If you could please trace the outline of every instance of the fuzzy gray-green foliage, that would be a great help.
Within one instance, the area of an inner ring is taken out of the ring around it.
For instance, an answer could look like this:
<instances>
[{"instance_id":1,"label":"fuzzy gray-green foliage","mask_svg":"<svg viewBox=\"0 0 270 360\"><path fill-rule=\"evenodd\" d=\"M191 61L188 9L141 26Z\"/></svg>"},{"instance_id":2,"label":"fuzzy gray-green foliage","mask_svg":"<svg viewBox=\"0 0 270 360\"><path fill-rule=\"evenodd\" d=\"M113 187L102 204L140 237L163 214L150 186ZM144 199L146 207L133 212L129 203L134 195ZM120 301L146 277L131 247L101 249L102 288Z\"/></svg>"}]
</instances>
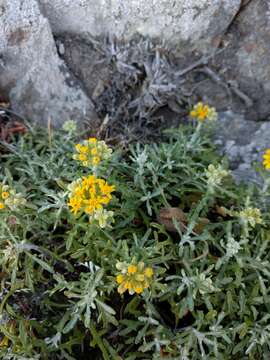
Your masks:
<instances>
[{"instance_id":1,"label":"fuzzy gray-green foliage","mask_svg":"<svg viewBox=\"0 0 270 360\"><path fill-rule=\"evenodd\" d=\"M136 144L124 155L117 150L103 176L117 188L109 208L115 213L115 222L111 228L103 229L90 225L85 218L75 219L66 206L66 185L86 172L72 158L74 140L61 132L50 134L49 138L41 131L27 134L11 144L2 144L2 178L27 197L27 207L14 213L1 212L0 223L1 230L0 241L1 284L0 327L1 338L6 340L6 347L1 342L0 355L4 359L80 359L84 357L96 359L179 359L183 360L216 359L268 359L270 340L269 290L270 270L269 254L270 246L269 217L267 211L262 215L263 223L252 226L236 215L248 205L256 207L255 199L261 194L259 189L235 185L230 177L210 189L205 171L210 163L216 165L220 163L207 136L201 133L194 137L194 129L190 127L167 131L165 143L144 146ZM117 261L130 261L134 258L154 268L154 278L150 287L140 295L118 294L115 278ZM176 207L183 210L188 218L185 228L173 217L174 231L167 231L163 222L157 221L161 208ZM199 231L195 229L201 218L209 219ZM222 207L228 209L227 214L217 210Z\"/></svg>"}]
</instances>

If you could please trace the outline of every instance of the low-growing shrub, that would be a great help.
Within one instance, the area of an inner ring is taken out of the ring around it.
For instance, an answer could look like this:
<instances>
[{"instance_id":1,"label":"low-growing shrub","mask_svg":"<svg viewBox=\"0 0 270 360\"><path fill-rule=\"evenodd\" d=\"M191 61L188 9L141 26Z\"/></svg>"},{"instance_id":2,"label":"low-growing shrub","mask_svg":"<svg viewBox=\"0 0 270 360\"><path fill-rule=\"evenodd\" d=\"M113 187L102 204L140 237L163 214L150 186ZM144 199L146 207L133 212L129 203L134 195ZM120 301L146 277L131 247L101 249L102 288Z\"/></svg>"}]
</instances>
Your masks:
<instances>
[{"instance_id":1,"label":"low-growing shrub","mask_svg":"<svg viewBox=\"0 0 270 360\"><path fill-rule=\"evenodd\" d=\"M269 217L267 208L268 182L261 188L235 184L224 162L216 154L208 134L206 122L200 122L198 126L187 126L167 131L163 143L149 145L133 144L128 151L112 150L103 142L92 138L82 141L76 135L72 123L66 124L65 131L47 133L43 130L31 130L10 144L2 144L2 184L0 188L0 262L1 266L0 353L2 359L180 359L270 359L270 296L269 292L270 268L269 256L270 244ZM199 120L216 117L215 110L198 105L190 115Z\"/></svg>"}]
</instances>

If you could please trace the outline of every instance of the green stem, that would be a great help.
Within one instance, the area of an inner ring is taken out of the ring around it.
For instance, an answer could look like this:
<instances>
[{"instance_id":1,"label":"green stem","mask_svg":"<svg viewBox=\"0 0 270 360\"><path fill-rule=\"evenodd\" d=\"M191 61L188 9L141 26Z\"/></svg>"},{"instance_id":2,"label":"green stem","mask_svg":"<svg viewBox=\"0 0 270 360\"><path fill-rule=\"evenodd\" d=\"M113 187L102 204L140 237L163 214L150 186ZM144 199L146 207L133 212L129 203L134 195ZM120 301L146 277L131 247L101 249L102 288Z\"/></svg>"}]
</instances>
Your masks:
<instances>
[{"instance_id":1,"label":"green stem","mask_svg":"<svg viewBox=\"0 0 270 360\"><path fill-rule=\"evenodd\" d=\"M96 329L93 325L90 324L90 330L93 337L94 342L97 344L101 351L103 355L103 359L106 360L110 360L109 354L108 353L101 338L98 333Z\"/></svg>"},{"instance_id":2,"label":"green stem","mask_svg":"<svg viewBox=\"0 0 270 360\"><path fill-rule=\"evenodd\" d=\"M202 125L201 121L200 123L199 121L194 132L189 142L188 141L187 147L188 149L192 149L192 148L196 142L199 136L200 136L200 132Z\"/></svg>"}]
</instances>

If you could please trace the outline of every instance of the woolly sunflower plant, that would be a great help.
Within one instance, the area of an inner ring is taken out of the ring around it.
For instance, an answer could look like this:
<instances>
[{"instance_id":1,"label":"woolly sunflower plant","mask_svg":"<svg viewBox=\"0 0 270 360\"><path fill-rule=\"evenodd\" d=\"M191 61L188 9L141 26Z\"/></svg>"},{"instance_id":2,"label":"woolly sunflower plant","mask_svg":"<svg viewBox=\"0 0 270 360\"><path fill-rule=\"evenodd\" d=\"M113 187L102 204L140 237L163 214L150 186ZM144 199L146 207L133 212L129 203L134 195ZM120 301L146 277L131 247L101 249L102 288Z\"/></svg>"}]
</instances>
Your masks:
<instances>
[{"instance_id":1,"label":"woolly sunflower plant","mask_svg":"<svg viewBox=\"0 0 270 360\"><path fill-rule=\"evenodd\" d=\"M268 359L270 353L269 300L270 263L269 258L270 245L269 208L267 204L268 186L258 188L235 183L225 161L216 154L205 120L216 117L215 111L205 104L197 104L189 115L199 121L199 126L188 126L166 131L164 141L158 144L133 144L126 152L112 151L104 141L92 138L78 142L79 133L70 121L63 130L47 134L45 130L32 130L9 144L2 144L0 203L0 287L0 358L5 359L123 359L127 360L142 359L228 359L237 360ZM28 201L13 208L19 193Z\"/></svg>"}]
</instances>

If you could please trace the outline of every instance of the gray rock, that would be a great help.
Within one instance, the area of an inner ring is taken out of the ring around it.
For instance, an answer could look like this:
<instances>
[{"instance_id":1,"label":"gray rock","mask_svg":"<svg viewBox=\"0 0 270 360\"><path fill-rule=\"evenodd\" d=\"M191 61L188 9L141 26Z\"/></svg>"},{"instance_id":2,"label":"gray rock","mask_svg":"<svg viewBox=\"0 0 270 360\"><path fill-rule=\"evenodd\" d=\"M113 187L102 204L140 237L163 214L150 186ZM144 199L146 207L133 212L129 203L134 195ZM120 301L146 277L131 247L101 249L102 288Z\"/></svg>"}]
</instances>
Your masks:
<instances>
[{"instance_id":1,"label":"gray rock","mask_svg":"<svg viewBox=\"0 0 270 360\"><path fill-rule=\"evenodd\" d=\"M262 156L265 150L270 147L270 122L261 122L246 120L243 116L235 114L231 112L224 112L219 115L215 130L214 140L218 147L221 154L227 156L232 170L237 181L252 181L260 184L262 180L258 172L253 166L262 166Z\"/></svg>"},{"instance_id":2,"label":"gray rock","mask_svg":"<svg viewBox=\"0 0 270 360\"><path fill-rule=\"evenodd\" d=\"M223 39L224 51L216 59L216 66L222 70L222 77L229 86L234 86L242 91L251 101L251 103L243 98L241 101L236 101L237 95L232 91L232 108L236 111L243 111L248 119L255 120L263 120L270 119L270 22L270 1L266 0L251 0L242 9ZM213 100L213 92L210 91Z\"/></svg>"},{"instance_id":3,"label":"gray rock","mask_svg":"<svg viewBox=\"0 0 270 360\"><path fill-rule=\"evenodd\" d=\"M110 57L106 58L102 52L95 48L94 43L85 38L68 34L61 36L57 42L59 42L58 51L70 70L83 85L84 89L88 96L94 100L104 89L105 84L106 85L110 86ZM64 49L64 53L61 49L61 44ZM99 45L102 45L101 41Z\"/></svg>"},{"instance_id":4,"label":"gray rock","mask_svg":"<svg viewBox=\"0 0 270 360\"><path fill-rule=\"evenodd\" d=\"M2 61L0 81L0 90L9 96L13 109L25 117L44 124L51 118L53 126L59 126L66 120L71 118L75 120L92 120L95 116L92 103L82 90L77 86L71 85L73 80L64 63L58 56L49 23L40 12L37 2L33 0L1 0L0 41L0 57Z\"/></svg>"},{"instance_id":5,"label":"gray rock","mask_svg":"<svg viewBox=\"0 0 270 360\"><path fill-rule=\"evenodd\" d=\"M190 89L196 88L195 95L214 105L219 110L231 109L235 112L242 113L249 119L270 119L270 61L270 2L265 0L240 1L204 0L185 0L181 1L167 0L153 0L149 1L137 0L124 1L120 0L82 0L75 2L71 0L39 0L40 6L50 22L54 33L59 36L72 34L82 38L102 37L107 34L114 35L119 39L130 40L138 33L163 42L168 47L173 46L174 52L180 57L179 69L197 59L200 51L208 53L219 46L223 50L221 54L217 54L210 63L208 68L201 67L194 78L189 78ZM107 78L107 70L104 64L94 64L99 55L90 48L86 48L83 42L78 41L77 43L71 42L65 59L70 67L75 70L76 75L83 82L88 94L93 94L94 89ZM194 49L195 53L191 54Z\"/></svg>"},{"instance_id":6,"label":"gray rock","mask_svg":"<svg viewBox=\"0 0 270 360\"><path fill-rule=\"evenodd\" d=\"M226 30L234 17L237 13L241 4L241 0L183 0L179 1L171 0L81 0L77 1L71 0L39 0L43 12L49 19L54 33L58 35L63 33L80 34L86 34L97 37L109 34L128 41L138 33L144 36L161 39L183 50L183 47L190 49L194 48L201 50L209 49L216 45L218 39Z\"/></svg>"}]
</instances>

